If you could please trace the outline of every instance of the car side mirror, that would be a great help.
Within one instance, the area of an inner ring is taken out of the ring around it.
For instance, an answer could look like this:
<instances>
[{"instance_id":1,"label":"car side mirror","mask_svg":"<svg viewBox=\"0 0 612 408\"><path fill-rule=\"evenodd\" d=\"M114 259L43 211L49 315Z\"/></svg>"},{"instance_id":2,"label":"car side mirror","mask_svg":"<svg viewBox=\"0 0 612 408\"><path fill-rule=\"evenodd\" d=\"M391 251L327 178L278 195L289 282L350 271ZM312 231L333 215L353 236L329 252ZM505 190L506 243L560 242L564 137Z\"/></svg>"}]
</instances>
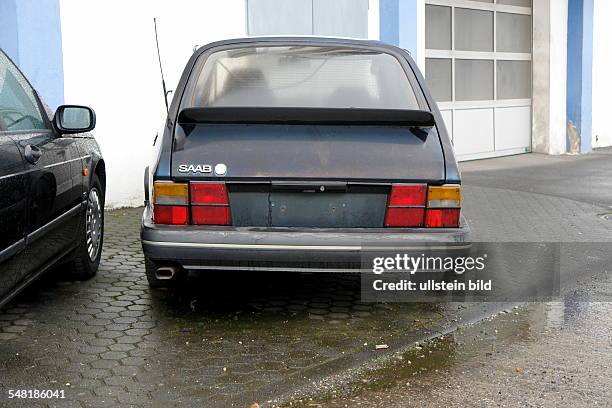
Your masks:
<instances>
[{"instance_id":1,"label":"car side mirror","mask_svg":"<svg viewBox=\"0 0 612 408\"><path fill-rule=\"evenodd\" d=\"M90 107L75 105L62 105L58 107L54 116L53 123L58 132L62 134L72 134L89 132L95 128L96 122L95 112Z\"/></svg>"}]
</instances>

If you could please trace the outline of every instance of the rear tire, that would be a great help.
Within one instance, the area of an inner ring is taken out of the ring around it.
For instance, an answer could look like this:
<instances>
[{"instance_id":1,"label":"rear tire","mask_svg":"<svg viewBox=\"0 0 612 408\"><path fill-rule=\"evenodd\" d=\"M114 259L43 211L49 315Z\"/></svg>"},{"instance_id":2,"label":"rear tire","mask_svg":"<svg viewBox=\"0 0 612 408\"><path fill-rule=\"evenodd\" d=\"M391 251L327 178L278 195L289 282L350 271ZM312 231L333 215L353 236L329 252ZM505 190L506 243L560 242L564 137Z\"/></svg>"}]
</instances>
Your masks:
<instances>
[{"instance_id":1,"label":"rear tire","mask_svg":"<svg viewBox=\"0 0 612 408\"><path fill-rule=\"evenodd\" d=\"M104 193L98 177L94 174L91 181L90 189L87 196L87 208L85 212L84 218L79 228L78 236L80 240L72 258L67 264L68 268L69 278L76 280L87 280L92 278L96 275L100 262L103 244L104 228Z\"/></svg>"}]
</instances>

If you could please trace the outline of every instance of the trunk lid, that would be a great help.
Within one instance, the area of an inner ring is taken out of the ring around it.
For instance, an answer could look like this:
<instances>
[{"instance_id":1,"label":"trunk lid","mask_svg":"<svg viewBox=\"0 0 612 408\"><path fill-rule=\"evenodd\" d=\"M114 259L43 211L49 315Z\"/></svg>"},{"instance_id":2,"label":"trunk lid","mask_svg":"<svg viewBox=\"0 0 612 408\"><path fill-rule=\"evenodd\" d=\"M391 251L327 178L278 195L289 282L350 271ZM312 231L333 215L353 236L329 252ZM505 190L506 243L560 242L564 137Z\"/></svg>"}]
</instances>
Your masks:
<instances>
[{"instance_id":1,"label":"trunk lid","mask_svg":"<svg viewBox=\"0 0 612 408\"><path fill-rule=\"evenodd\" d=\"M210 165L225 164L228 172L224 175L227 180L300 180L379 181L443 181L445 177L444 157L435 127L431 131L424 142L410 128L394 127L285 125L214 125L177 126L172 161L172 173L173 177L205 178L216 177L211 173L203 172L194 167L190 169L196 171L179 171L180 165Z\"/></svg>"}]
</instances>

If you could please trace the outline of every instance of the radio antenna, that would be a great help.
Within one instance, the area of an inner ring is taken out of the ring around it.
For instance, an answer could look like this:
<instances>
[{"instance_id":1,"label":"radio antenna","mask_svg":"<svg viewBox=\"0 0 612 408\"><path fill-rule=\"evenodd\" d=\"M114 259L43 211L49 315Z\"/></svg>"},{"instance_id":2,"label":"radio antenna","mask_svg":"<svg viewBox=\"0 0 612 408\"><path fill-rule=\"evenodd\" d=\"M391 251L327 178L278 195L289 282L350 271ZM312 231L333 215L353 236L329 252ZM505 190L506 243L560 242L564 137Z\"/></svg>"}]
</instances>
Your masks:
<instances>
[{"instance_id":1,"label":"radio antenna","mask_svg":"<svg viewBox=\"0 0 612 408\"><path fill-rule=\"evenodd\" d=\"M160 52L158 38L157 26L156 22L156 18L153 18L154 23L155 37L159 64L162 82L162 86L164 95L164 100L167 113L169 113L169 107L167 98L168 92L166 86L162 65Z\"/></svg>"}]
</instances>

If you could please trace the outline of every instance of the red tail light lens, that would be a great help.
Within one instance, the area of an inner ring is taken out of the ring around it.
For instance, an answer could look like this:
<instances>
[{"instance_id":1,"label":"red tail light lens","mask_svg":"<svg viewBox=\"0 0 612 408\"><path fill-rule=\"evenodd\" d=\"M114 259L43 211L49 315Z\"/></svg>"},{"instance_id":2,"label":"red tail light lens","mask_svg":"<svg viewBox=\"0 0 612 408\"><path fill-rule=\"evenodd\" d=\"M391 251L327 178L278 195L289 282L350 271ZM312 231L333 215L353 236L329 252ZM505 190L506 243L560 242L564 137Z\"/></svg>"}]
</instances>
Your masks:
<instances>
[{"instance_id":1,"label":"red tail light lens","mask_svg":"<svg viewBox=\"0 0 612 408\"><path fill-rule=\"evenodd\" d=\"M226 206L192 206L192 223L196 225L231 225L231 217L230 208Z\"/></svg>"},{"instance_id":2,"label":"red tail light lens","mask_svg":"<svg viewBox=\"0 0 612 408\"><path fill-rule=\"evenodd\" d=\"M189 223L189 208L185 206L181 206L159 205L155 204L154 207L154 223L158 224L179 225L185 225Z\"/></svg>"},{"instance_id":3,"label":"red tail light lens","mask_svg":"<svg viewBox=\"0 0 612 408\"><path fill-rule=\"evenodd\" d=\"M425 227L430 228L455 228L459 226L460 220L460 209L457 208L453 209L428 209L426 214L425 221Z\"/></svg>"},{"instance_id":4,"label":"red tail light lens","mask_svg":"<svg viewBox=\"0 0 612 408\"><path fill-rule=\"evenodd\" d=\"M396 184L392 186L389 196L387 209L385 217L385 227L422 227L424 223L425 208L427 196L427 185L420 185Z\"/></svg>"},{"instance_id":5,"label":"red tail light lens","mask_svg":"<svg viewBox=\"0 0 612 408\"><path fill-rule=\"evenodd\" d=\"M426 205L427 185L406 185L396 184L392 186L388 204L389 207L401 207L406 206L415 207L413 206L422 207Z\"/></svg>"},{"instance_id":6,"label":"red tail light lens","mask_svg":"<svg viewBox=\"0 0 612 408\"><path fill-rule=\"evenodd\" d=\"M199 225L231 225L231 213L229 203L229 197L225 183L217 183L197 182L190 184L191 210L191 218L192 224Z\"/></svg>"},{"instance_id":7,"label":"red tail light lens","mask_svg":"<svg viewBox=\"0 0 612 408\"><path fill-rule=\"evenodd\" d=\"M424 222L425 208L388 208L385 217L385 227L422 227Z\"/></svg>"},{"instance_id":8,"label":"red tail light lens","mask_svg":"<svg viewBox=\"0 0 612 408\"><path fill-rule=\"evenodd\" d=\"M190 187L191 199L191 204L208 205L229 205L229 201L226 186L222 183L191 183Z\"/></svg>"}]
</instances>

